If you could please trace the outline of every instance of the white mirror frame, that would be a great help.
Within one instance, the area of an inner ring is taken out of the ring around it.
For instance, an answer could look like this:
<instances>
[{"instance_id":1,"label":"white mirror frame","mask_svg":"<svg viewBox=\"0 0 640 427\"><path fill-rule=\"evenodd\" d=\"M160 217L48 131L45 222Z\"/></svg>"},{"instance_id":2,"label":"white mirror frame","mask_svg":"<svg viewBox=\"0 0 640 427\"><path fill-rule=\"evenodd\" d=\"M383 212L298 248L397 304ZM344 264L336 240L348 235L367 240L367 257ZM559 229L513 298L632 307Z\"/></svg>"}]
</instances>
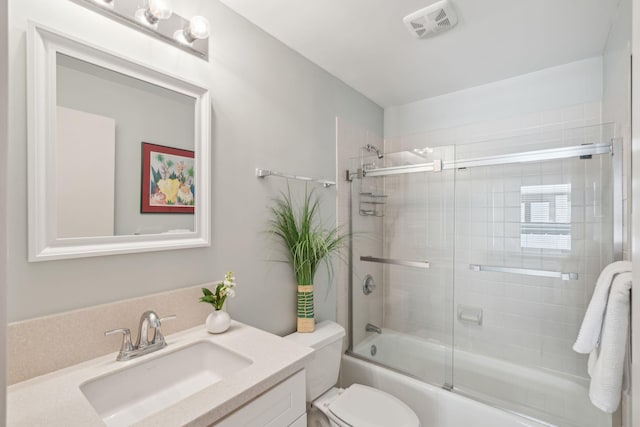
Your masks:
<instances>
[{"instance_id":1,"label":"white mirror frame","mask_svg":"<svg viewBox=\"0 0 640 427\"><path fill-rule=\"evenodd\" d=\"M124 58L114 53L30 21L27 36L28 153L28 197L29 261L41 261L199 247L210 246L210 112L211 104L209 90L202 86L158 70L134 60ZM194 215L194 231L188 232L147 235L128 235L70 238L57 238L56 173L56 56L58 52L171 90L195 98L195 183L198 192Z\"/></svg>"}]
</instances>

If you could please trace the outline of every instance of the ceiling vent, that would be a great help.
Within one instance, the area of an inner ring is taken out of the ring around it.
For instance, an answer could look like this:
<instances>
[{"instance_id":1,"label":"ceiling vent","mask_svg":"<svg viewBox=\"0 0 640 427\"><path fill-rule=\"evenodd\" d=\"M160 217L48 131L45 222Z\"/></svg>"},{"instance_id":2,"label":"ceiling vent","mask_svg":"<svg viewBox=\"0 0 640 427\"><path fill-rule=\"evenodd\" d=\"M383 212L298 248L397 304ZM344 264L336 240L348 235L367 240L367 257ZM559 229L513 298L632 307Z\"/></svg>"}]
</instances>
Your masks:
<instances>
[{"instance_id":1,"label":"ceiling vent","mask_svg":"<svg viewBox=\"0 0 640 427\"><path fill-rule=\"evenodd\" d=\"M408 30L418 39L446 31L454 27L457 23L457 19L451 3L447 0L441 0L427 7L410 14L403 18L403 21Z\"/></svg>"}]
</instances>

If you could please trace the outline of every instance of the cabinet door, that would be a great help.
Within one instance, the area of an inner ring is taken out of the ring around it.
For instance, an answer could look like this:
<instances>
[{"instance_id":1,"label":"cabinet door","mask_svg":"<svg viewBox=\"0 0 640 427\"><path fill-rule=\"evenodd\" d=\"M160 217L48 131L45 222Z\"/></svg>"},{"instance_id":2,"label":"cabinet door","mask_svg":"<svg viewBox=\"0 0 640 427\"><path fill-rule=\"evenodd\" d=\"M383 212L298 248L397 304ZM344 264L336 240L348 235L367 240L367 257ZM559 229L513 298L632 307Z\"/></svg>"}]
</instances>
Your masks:
<instances>
[{"instance_id":1,"label":"cabinet door","mask_svg":"<svg viewBox=\"0 0 640 427\"><path fill-rule=\"evenodd\" d=\"M305 413L292 424L288 427L307 427L307 417L306 413Z\"/></svg>"},{"instance_id":2,"label":"cabinet door","mask_svg":"<svg viewBox=\"0 0 640 427\"><path fill-rule=\"evenodd\" d=\"M304 369L266 392L213 425L215 427L286 427L298 422L300 417L305 415L306 407L305 376ZM296 426L306 426L306 422L302 424L294 424Z\"/></svg>"}]
</instances>

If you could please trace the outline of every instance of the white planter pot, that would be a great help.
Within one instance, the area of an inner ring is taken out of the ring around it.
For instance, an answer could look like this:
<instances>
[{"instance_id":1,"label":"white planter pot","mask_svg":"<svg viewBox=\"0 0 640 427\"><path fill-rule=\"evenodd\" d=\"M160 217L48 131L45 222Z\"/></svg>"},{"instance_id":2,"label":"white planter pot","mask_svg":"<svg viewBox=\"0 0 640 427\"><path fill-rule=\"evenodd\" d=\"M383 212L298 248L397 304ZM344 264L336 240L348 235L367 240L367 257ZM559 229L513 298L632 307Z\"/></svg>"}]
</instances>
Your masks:
<instances>
[{"instance_id":1,"label":"white planter pot","mask_svg":"<svg viewBox=\"0 0 640 427\"><path fill-rule=\"evenodd\" d=\"M219 310L213 310L208 316L205 323L207 328L208 332L213 333L220 333L224 332L229 328L231 319L229 314L225 311Z\"/></svg>"}]
</instances>

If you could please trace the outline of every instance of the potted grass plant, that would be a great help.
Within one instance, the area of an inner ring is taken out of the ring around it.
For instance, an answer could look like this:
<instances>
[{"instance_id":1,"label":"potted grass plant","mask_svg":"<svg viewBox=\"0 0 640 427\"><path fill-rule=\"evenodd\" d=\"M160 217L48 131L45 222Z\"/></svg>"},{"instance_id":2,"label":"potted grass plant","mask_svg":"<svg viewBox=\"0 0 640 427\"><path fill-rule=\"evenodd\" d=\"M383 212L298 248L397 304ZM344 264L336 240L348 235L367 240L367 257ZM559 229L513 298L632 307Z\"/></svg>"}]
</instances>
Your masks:
<instances>
[{"instance_id":1,"label":"potted grass plant","mask_svg":"<svg viewBox=\"0 0 640 427\"><path fill-rule=\"evenodd\" d=\"M314 317L314 301L313 284L315 275L321 263L325 264L331 278L333 271L331 260L331 255L337 252L346 243L348 235L341 233L340 227L323 228L319 216L319 201L313 190L309 191L306 188L304 198L301 204L294 204L289 190L278 198L272 208L271 232L281 240L284 246L297 281L297 332L313 332L315 324Z\"/></svg>"}]
</instances>

